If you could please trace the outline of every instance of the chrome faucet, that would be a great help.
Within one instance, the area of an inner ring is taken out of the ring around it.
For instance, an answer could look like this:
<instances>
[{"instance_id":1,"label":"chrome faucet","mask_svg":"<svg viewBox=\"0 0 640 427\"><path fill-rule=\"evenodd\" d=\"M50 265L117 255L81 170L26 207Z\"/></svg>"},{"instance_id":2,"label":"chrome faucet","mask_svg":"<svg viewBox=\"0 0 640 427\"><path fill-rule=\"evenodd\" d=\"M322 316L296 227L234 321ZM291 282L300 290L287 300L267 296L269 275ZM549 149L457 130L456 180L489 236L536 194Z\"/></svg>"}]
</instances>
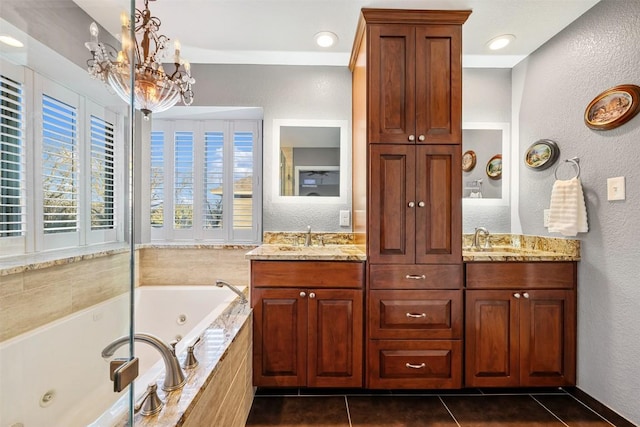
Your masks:
<instances>
[{"instance_id":1,"label":"chrome faucet","mask_svg":"<svg viewBox=\"0 0 640 427\"><path fill-rule=\"evenodd\" d=\"M312 245L311 234L311 227L310 224L307 228L306 236L305 241L305 246L308 247Z\"/></svg>"},{"instance_id":2,"label":"chrome faucet","mask_svg":"<svg viewBox=\"0 0 640 427\"><path fill-rule=\"evenodd\" d=\"M153 335L144 333L135 333L134 340L148 344L160 352L164 362L165 368L165 375L163 387L164 391L171 391L179 389L184 386L186 380L183 372L175 353L175 348L165 343L159 338ZM111 358L118 348L129 342L130 338L128 335L116 339L105 347L102 352L102 357L106 359Z\"/></svg>"},{"instance_id":3,"label":"chrome faucet","mask_svg":"<svg viewBox=\"0 0 640 427\"><path fill-rule=\"evenodd\" d=\"M230 289L240 297L240 303L243 304L247 303L248 301L246 297L242 291L241 291L235 286L225 281L218 279L217 279L215 283L216 286L219 287L227 286Z\"/></svg>"},{"instance_id":4,"label":"chrome faucet","mask_svg":"<svg viewBox=\"0 0 640 427\"><path fill-rule=\"evenodd\" d=\"M476 227L473 239L473 247L477 249L489 249L490 247L490 242L489 238L490 234L486 227ZM482 233L485 237L485 242L482 248L480 248L479 241L479 234L481 234Z\"/></svg>"}]
</instances>

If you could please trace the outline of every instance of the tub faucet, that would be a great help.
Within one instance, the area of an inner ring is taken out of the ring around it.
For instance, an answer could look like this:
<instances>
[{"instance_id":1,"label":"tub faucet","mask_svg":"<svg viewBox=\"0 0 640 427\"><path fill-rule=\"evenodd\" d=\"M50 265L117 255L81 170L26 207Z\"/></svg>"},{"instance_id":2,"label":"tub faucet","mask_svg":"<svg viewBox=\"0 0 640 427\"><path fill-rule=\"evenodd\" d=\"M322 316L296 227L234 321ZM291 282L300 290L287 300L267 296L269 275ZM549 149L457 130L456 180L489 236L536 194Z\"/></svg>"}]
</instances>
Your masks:
<instances>
[{"instance_id":1,"label":"tub faucet","mask_svg":"<svg viewBox=\"0 0 640 427\"><path fill-rule=\"evenodd\" d=\"M215 283L216 286L219 287L227 286L230 289L240 297L240 304L244 304L248 302L247 299L242 291L241 291L235 286L227 282L220 279L217 279Z\"/></svg>"},{"instance_id":2,"label":"tub faucet","mask_svg":"<svg viewBox=\"0 0 640 427\"><path fill-rule=\"evenodd\" d=\"M476 227L473 239L473 247L477 249L481 249L479 243L479 234L481 234L482 233L485 237L485 242L483 247L481 248L485 249L489 249L490 247L490 242L489 238L490 234L486 227Z\"/></svg>"},{"instance_id":3,"label":"tub faucet","mask_svg":"<svg viewBox=\"0 0 640 427\"><path fill-rule=\"evenodd\" d=\"M311 228L310 224L307 228L306 236L305 241L305 246L307 247L311 246L312 242L311 237Z\"/></svg>"},{"instance_id":4,"label":"tub faucet","mask_svg":"<svg viewBox=\"0 0 640 427\"><path fill-rule=\"evenodd\" d=\"M163 359L165 367L165 374L163 390L167 391L171 391L179 389L184 386L186 380L183 372L175 353L175 348L165 343L159 338L153 335L144 333L135 333L134 340L148 344L157 350L161 355ZM102 352L102 357L106 359L111 358L118 348L129 342L130 338L128 335L116 339L105 347Z\"/></svg>"}]
</instances>

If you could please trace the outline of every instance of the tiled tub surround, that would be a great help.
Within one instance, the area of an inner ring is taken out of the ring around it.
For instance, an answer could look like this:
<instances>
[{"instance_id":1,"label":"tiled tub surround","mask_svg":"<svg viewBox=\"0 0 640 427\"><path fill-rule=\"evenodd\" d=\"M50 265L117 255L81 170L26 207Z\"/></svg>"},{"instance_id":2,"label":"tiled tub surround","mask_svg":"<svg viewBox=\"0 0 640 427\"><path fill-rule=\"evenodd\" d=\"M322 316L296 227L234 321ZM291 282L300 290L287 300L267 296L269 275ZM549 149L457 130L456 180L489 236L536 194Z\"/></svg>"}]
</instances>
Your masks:
<instances>
[{"instance_id":1,"label":"tiled tub surround","mask_svg":"<svg viewBox=\"0 0 640 427\"><path fill-rule=\"evenodd\" d=\"M106 246L82 248L35 255L0 259L0 342L4 341L125 293L129 291L129 246L120 244ZM243 286L248 284L249 264L244 258L245 253L256 246L192 245L147 245L139 246L136 252L136 285L167 285L184 284L213 285L218 278ZM201 380L201 385L224 380L233 381L233 386L217 387L200 391L202 395L191 409L194 417L202 417L201 402L212 393L235 393L232 398L236 402L239 395L254 393L251 384L251 357L246 357L250 352L251 337L239 339L246 344L246 355L220 357L220 367L214 367L210 376ZM235 403L219 414L227 419L223 425L244 425L241 408ZM208 416L216 415L220 403L225 397L216 394L214 404L204 412ZM246 383L241 386L240 368L246 370ZM193 388L185 389L179 396L193 395ZM188 425L183 412L178 425ZM251 335L250 326L244 328L246 334ZM210 348L202 344L201 349ZM175 397L182 401L186 397ZM246 410L251 404L249 399Z\"/></svg>"},{"instance_id":2,"label":"tiled tub surround","mask_svg":"<svg viewBox=\"0 0 640 427\"><path fill-rule=\"evenodd\" d=\"M162 427L185 426L193 427L208 426L243 427L251 407L254 391L252 384L252 360L251 351L252 333L250 305L240 304L238 298L202 335L202 342L195 347L195 355L199 362L198 367L185 371L187 382L182 389L167 393L158 388L158 395L165 405L158 414L151 416L136 415L134 422L136 426ZM116 426L123 427L129 425L125 419ZM178 356L182 364L187 353ZM156 381L161 385L163 375Z\"/></svg>"}]
</instances>

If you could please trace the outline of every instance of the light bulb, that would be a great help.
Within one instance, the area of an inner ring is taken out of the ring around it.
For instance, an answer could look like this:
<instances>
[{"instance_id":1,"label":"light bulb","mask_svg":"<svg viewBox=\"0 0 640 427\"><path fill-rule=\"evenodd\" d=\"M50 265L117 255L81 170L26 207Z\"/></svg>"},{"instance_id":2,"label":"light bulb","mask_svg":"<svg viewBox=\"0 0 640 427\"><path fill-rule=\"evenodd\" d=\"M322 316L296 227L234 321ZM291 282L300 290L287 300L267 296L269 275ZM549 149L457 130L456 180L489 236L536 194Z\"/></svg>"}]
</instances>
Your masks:
<instances>
[{"instance_id":1,"label":"light bulb","mask_svg":"<svg viewBox=\"0 0 640 427\"><path fill-rule=\"evenodd\" d=\"M92 37L92 41L97 41L97 40L99 33L99 29L96 23L94 22L92 22L90 26L90 33Z\"/></svg>"}]
</instances>

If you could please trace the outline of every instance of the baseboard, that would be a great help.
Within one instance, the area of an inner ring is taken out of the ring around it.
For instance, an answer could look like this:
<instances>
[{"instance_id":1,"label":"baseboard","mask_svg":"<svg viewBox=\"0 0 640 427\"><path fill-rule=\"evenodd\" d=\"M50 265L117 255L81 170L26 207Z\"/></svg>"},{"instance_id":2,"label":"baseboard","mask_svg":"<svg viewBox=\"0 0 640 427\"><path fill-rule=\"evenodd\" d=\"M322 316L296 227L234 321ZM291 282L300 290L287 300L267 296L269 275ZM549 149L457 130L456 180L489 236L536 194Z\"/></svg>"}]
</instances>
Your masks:
<instances>
[{"instance_id":1,"label":"baseboard","mask_svg":"<svg viewBox=\"0 0 640 427\"><path fill-rule=\"evenodd\" d=\"M582 390L577 387L566 387L564 389L575 398L593 410L617 427L637 427L637 425L631 422L620 415Z\"/></svg>"}]
</instances>

